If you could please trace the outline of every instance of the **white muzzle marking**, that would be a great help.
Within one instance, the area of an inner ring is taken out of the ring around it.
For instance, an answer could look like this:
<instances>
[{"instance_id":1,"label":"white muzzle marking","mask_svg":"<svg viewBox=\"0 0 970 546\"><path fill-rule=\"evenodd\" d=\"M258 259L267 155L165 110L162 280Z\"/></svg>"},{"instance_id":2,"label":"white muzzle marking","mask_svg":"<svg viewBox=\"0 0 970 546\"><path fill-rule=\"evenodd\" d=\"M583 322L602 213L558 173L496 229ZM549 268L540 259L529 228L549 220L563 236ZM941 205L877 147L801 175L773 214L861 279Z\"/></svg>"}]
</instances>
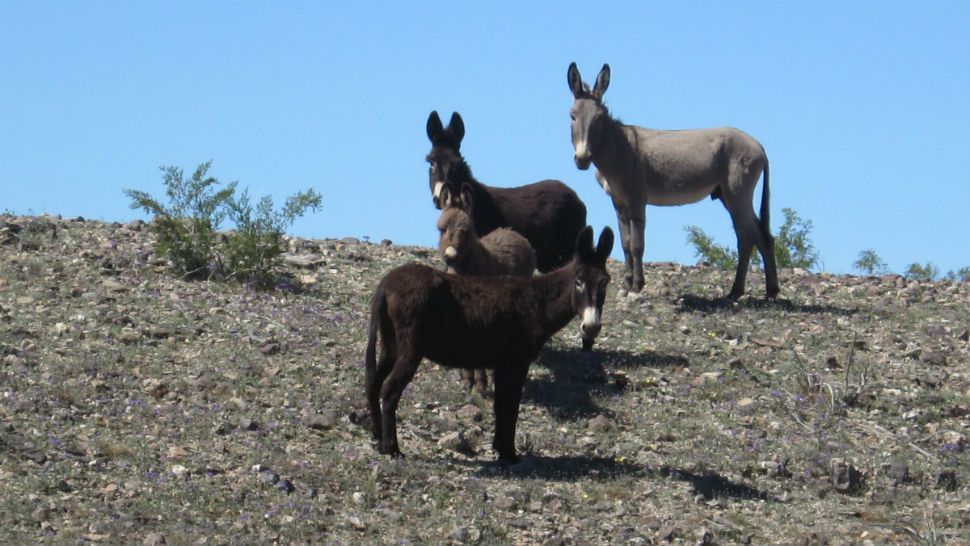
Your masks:
<instances>
[{"instance_id":1,"label":"white muzzle marking","mask_svg":"<svg viewBox=\"0 0 970 546\"><path fill-rule=\"evenodd\" d=\"M585 331L587 329L592 328L594 329L600 325L600 311L594 307L588 307L583 310L581 325L581 329Z\"/></svg>"},{"instance_id":2,"label":"white muzzle marking","mask_svg":"<svg viewBox=\"0 0 970 546\"><path fill-rule=\"evenodd\" d=\"M589 152L587 147L587 143L585 140L576 144L575 149L575 155L577 158L584 159L589 156Z\"/></svg>"},{"instance_id":3,"label":"white muzzle marking","mask_svg":"<svg viewBox=\"0 0 970 546\"><path fill-rule=\"evenodd\" d=\"M457 256L458 253L456 248L453 246L449 246L445 249L445 253L446 258L453 259Z\"/></svg>"},{"instance_id":4,"label":"white muzzle marking","mask_svg":"<svg viewBox=\"0 0 970 546\"><path fill-rule=\"evenodd\" d=\"M444 183L442 182L437 182L434 186L433 197L436 199L440 199L441 195L442 188L444 187Z\"/></svg>"}]
</instances>

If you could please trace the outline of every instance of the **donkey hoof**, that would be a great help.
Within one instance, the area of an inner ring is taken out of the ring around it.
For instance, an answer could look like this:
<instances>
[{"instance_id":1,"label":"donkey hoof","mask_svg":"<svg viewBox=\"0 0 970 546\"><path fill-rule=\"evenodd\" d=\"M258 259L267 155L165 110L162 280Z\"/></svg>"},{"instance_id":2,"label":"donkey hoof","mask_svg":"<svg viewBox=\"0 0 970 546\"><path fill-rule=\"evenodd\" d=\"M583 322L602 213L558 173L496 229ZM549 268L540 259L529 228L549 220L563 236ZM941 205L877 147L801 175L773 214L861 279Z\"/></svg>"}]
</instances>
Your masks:
<instances>
[{"instance_id":1,"label":"donkey hoof","mask_svg":"<svg viewBox=\"0 0 970 546\"><path fill-rule=\"evenodd\" d=\"M397 446L391 447L390 448L382 446L379 448L379 452L392 458L399 458L403 459L404 455L401 452Z\"/></svg>"}]
</instances>

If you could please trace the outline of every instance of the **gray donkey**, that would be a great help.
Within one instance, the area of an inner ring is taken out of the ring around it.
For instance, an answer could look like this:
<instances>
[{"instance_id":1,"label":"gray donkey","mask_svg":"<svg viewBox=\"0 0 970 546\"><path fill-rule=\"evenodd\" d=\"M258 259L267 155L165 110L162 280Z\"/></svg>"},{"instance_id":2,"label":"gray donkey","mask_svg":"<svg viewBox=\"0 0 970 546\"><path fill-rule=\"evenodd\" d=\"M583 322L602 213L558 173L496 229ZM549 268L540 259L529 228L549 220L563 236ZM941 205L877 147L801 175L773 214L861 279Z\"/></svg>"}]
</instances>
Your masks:
<instances>
[{"instance_id":1,"label":"gray donkey","mask_svg":"<svg viewBox=\"0 0 970 546\"><path fill-rule=\"evenodd\" d=\"M567 80L574 97L571 113L571 128L577 168L587 170L591 162L596 166L595 178L612 200L617 216L626 265L625 283L628 290L639 292L644 284L642 264L647 204L666 206L693 203L707 196L720 200L730 214L737 238L738 266L730 298L736 301L744 293L746 276L752 250L757 247L764 261L767 298L774 298L779 292L774 252L774 241L769 228L769 163L762 145L746 133L733 128L722 128L670 131L627 125L612 117L601 100L610 82L610 66L604 63L592 90L582 80L575 61L568 67ZM764 179L759 219L753 208L754 191L763 171Z\"/></svg>"}]
</instances>

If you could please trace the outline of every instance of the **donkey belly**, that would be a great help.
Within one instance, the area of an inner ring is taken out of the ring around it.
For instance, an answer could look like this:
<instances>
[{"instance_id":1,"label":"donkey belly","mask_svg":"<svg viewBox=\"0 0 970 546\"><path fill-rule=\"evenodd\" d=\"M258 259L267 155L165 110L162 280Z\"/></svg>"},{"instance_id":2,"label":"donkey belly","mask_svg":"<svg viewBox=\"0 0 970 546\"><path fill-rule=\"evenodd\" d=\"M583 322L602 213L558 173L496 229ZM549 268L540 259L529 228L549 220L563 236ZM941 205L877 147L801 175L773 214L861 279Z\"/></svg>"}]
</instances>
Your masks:
<instances>
[{"instance_id":1,"label":"donkey belly","mask_svg":"<svg viewBox=\"0 0 970 546\"><path fill-rule=\"evenodd\" d=\"M484 342L484 340L470 340L466 339L459 343L439 343L429 347L424 352L426 357L433 362L447 367L471 369L484 368L492 369L504 366L508 361L517 360L517 353L521 351L511 350L507 341Z\"/></svg>"},{"instance_id":2,"label":"donkey belly","mask_svg":"<svg viewBox=\"0 0 970 546\"><path fill-rule=\"evenodd\" d=\"M674 206L688 204L697 202L710 196L713 191L719 186L715 183L710 184L696 185L675 185L663 186L658 189L651 188L647 195L647 204L661 206Z\"/></svg>"}]
</instances>

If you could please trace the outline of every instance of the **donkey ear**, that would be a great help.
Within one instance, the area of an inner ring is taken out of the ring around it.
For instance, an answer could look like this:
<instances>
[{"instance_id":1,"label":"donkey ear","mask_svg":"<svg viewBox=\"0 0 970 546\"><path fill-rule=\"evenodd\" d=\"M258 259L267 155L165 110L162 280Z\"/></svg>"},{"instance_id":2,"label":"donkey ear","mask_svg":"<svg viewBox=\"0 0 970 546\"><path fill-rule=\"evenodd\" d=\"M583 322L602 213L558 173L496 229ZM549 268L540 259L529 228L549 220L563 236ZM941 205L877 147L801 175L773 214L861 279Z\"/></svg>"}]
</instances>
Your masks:
<instances>
[{"instance_id":1,"label":"donkey ear","mask_svg":"<svg viewBox=\"0 0 970 546\"><path fill-rule=\"evenodd\" d=\"M576 62L572 62L569 66L567 73L567 81L569 88L576 99L580 98L584 91L584 87Z\"/></svg>"},{"instance_id":2,"label":"donkey ear","mask_svg":"<svg viewBox=\"0 0 970 546\"><path fill-rule=\"evenodd\" d=\"M440 117L436 111L432 111L428 119L426 128L428 137L431 142L434 143L437 137L443 130L443 126Z\"/></svg>"},{"instance_id":3,"label":"donkey ear","mask_svg":"<svg viewBox=\"0 0 970 546\"><path fill-rule=\"evenodd\" d=\"M460 145L465 133L465 129L463 121L459 113L457 112L453 112L447 129L450 131L454 138L456 145Z\"/></svg>"},{"instance_id":4,"label":"donkey ear","mask_svg":"<svg viewBox=\"0 0 970 546\"><path fill-rule=\"evenodd\" d=\"M588 225L582 229L577 238L576 245L576 254L580 259L585 261L589 255L593 252L593 231L592 227Z\"/></svg>"},{"instance_id":5,"label":"donkey ear","mask_svg":"<svg viewBox=\"0 0 970 546\"><path fill-rule=\"evenodd\" d=\"M604 63L603 67L597 77L592 93L599 101L608 88L610 81L610 68L608 64Z\"/></svg>"},{"instance_id":6,"label":"donkey ear","mask_svg":"<svg viewBox=\"0 0 970 546\"><path fill-rule=\"evenodd\" d=\"M472 186L466 183L462 185L460 192L461 192L460 207L470 215L474 207L474 200Z\"/></svg>"},{"instance_id":7,"label":"donkey ear","mask_svg":"<svg viewBox=\"0 0 970 546\"><path fill-rule=\"evenodd\" d=\"M596 258L604 265L612 250L614 243L614 236L613 232L609 227L605 227L601 233L599 239L596 249Z\"/></svg>"}]
</instances>

